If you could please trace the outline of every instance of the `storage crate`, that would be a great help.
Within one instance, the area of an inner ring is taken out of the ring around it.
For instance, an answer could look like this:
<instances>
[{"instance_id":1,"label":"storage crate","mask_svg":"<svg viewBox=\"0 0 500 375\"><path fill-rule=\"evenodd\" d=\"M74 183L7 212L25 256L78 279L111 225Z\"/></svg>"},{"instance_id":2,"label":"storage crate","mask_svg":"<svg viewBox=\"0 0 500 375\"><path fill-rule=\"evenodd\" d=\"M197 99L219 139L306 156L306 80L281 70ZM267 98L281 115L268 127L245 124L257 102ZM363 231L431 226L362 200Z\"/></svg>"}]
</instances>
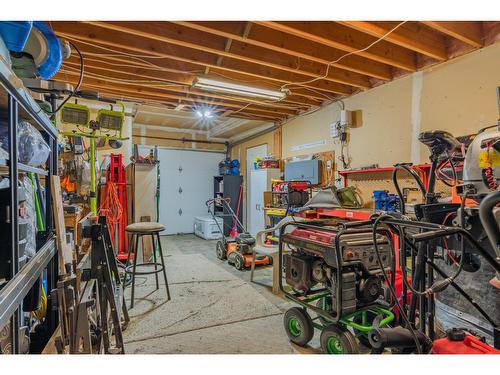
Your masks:
<instances>
[{"instance_id":1,"label":"storage crate","mask_svg":"<svg viewBox=\"0 0 500 375\"><path fill-rule=\"evenodd\" d=\"M219 228L223 229L223 222L222 218L218 218L214 219L213 217L209 216L204 216L202 217L196 217L194 224L194 233L198 236L207 240L213 240L222 238L222 234ZM215 220L217 220L219 227L217 224Z\"/></svg>"}]
</instances>

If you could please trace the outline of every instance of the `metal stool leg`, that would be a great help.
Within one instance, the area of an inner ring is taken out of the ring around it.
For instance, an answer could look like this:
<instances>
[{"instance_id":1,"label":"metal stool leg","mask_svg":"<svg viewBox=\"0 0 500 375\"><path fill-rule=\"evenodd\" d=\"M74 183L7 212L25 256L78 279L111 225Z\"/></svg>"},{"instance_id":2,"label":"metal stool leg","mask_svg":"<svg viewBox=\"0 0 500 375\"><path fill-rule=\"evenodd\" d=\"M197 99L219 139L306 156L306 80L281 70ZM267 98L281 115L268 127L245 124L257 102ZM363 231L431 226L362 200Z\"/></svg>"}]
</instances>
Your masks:
<instances>
[{"instance_id":1,"label":"metal stool leg","mask_svg":"<svg viewBox=\"0 0 500 375\"><path fill-rule=\"evenodd\" d=\"M129 265L130 260L134 242L135 238L135 235L132 233L129 243L127 256L127 260L125 264L125 267L128 267ZM123 287L123 298L125 298L125 293L124 293L127 286L126 280L127 282L127 276L131 274L129 274L125 272L124 274ZM125 303L125 300L122 302Z\"/></svg>"},{"instance_id":2,"label":"metal stool leg","mask_svg":"<svg viewBox=\"0 0 500 375\"><path fill-rule=\"evenodd\" d=\"M158 270L157 267L157 258L155 244L155 235L153 234L151 234L152 245L153 259L154 263L154 267L155 271L156 271ZM156 288L157 291L159 288L159 280L158 273L159 272L155 272Z\"/></svg>"},{"instance_id":3,"label":"metal stool leg","mask_svg":"<svg viewBox=\"0 0 500 375\"><path fill-rule=\"evenodd\" d=\"M163 255L160 237L159 234L160 233L157 233L155 234L158 242L158 246L159 252L160 257L163 270L162 270L165 282L167 294L167 301L171 300L170 299L170 295L168 282L166 273L166 269Z\"/></svg>"},{"instance_id":4,"label":"metal stool leg","mask_svg":"<svg viewBox=\"0 0 500 375\"><path fill-rule=\"evenodd\" d=\"M139 238L143 236L140 234L136 234L136 239L134 255L134 259L132 277L132 282L131 299L131 303L130 308L133 308L134 304L135 281L135 275L137 263L138 253L139 242Z\"/></svg>"}]
</instances>

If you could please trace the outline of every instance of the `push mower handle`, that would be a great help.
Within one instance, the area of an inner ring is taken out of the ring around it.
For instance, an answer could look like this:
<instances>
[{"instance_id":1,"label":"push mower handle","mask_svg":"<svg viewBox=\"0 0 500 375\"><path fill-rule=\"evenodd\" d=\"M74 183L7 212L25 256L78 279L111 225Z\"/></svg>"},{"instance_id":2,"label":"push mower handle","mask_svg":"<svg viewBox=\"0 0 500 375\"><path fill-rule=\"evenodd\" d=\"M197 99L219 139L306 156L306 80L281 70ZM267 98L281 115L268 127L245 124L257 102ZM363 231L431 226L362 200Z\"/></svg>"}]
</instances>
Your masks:
<instances>
[{"instance_id":1,"label":"push mower handle","mask_svg":"<svg viewBox=\"0 0 500 375\"><path fill-rule=\"evenodd\" d=\"M225 203L230 204L231 200L230 198L209 198L206 202L206 206L209 206L211 204L215 204L217 202L227 202Z\"/></svg>"}]
</instances>

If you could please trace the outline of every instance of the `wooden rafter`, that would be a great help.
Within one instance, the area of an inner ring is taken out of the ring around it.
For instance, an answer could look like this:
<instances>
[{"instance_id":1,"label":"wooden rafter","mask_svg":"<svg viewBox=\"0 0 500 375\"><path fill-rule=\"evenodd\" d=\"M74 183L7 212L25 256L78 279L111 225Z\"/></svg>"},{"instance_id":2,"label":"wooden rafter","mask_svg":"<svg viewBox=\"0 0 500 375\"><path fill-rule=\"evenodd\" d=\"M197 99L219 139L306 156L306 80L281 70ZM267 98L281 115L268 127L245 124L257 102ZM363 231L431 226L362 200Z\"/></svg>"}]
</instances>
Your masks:
<instances>
[{"instance_id":1,"label":"wooden rafter","mask_svg":"<svg viewBox=\"0 0 500 375\"><path fill-rule=\"evenodd\" d=\"M80 46L81 51L87 62L86 66L93 66L100 69L118 72L128 73L132 76L141 76L145 77L146 75L167 81L182 84L187 86L191 85L196 74L194 73L202 74L203 70L193 71L189 70L185 71L175 69L164 63L158 66L158 63L153 66L143 61L131 60L127 57L106 56L99 56L97 47L93 49L86 46ZM324 100L325 96L321 93L316 93L313 91L297 90L297 98L287 97L286 101L296 104L307 106L310 105L315 105ZM242 80L243 82L249 77L241 76L237 76L231 73L223 74L228 79L238 81ZM75 55L66 63L79 65L79 61ZM214 69L213 74L218 75L218 71ZM271 89L275 89L276 87L268 87ZM81 44L75 41L77 45ZM191 68L195 69L196 65Z\"/></svg>"},{"instance_id":2,"label":"wooden rafter","mask_svg":"<svg viewBox=\"0 0 500 375\"><path fill-rule=\"evenodd\" d=\"M258 67L252 66L243 62L233 63L229 64L225 63L221 66L217 66L215 59L211 64L208 60L206 54L199 51L194 60L195 53L188 54L191 57L183 57L186 53L174 53L156 52L161 49L154 43L149 44L128 38L125 33L121 36L104 32L97 39L95 30L86 35L79 34L72 31L62 31L60 24L56 24L55 27L59 35L74 40L81 40L86 42L100 45L110 47L114 50L118 50L129 53L148 55L158 64L163 64L156 58L164 58L170 60L176 60L200 67L210 66L212 73L219 73L227 75L227 72L238 75L261 79L265 82L277 83L281 84L286 83L300 82L309 78L305 76L282 71L262 66ZM353 92L350 86L345 85L334 82L322 80L320 81L302 85L305 87L309 87L313 89L341 95L349 95ZM172 50L172 46L164 45L170 50Z\"/></svg>"},{"instance_id":3,"label":"wooden rafter","mask_svg":"<svg viewBox=\"0 0 500 375\"><path fill-rule=\"evenodd\" d=\"M338 23L368 34L375 37L380 38L386 35L385 40L392 43L438 60L443 61L447 59L445 40L440 34L433 33L414 22L408 22L393 32L389 34L392 29L397 26L398 22L376 22L354 21L340 21Z\"/></svg>"},{"instance_id":4,"label":"wooden rafter","mask_svg":"<svg viewBox=\"0 0 500 375\"><path fill-rule=\"evenodd\" d=\"M380 41L366 51L356 52L369 46L378 39L370 36L334 22L311 21L288 21L284 22L264 21L255 21L256 23L287 33L351 53L376 61L409 71L416 71L416 57L414 52L392 44L385 41Z\"/></svg>"},{"instance_id":5,"label":"wooden rafter","mask_svg":"<svg viewBox=\"0 0 500 375\"><path fill-rule=\"evenodd\" d=\"M86 69L87 75L100 75L102 79L109 77L117 80L132 81L146 81L141 85L146 87L163 83L168 90L174 92L214 98L224 100L228 100L245 103L251 103L267 107L271 107L288 109L293 108L306 108L312 105L318 105L320 101L315 101L309 100L304 103L304 99L293 95L286 97L283 101L275 102L267 102L246 97L231 96L220 94L206 92L192 88L190 83L180 82L176 82L166 78L162 74L154 73L143 74L140 70L136 69L129 70L125 69L117 69L91 64L86 64ZM72 61L65 61L64 66L71 69L75 72L79 70L79 63Z\"/></svg>"},{"instance_id":6,"label":"wooden rafter","mask_svg":"<svg viewBox=\"0 0 500 375\"><path fill-rule=\"evenodd\" d=\"M178 95L153 88L146 89L142 86L133 84L111 83L105 80L87 77L84 82L84 87L87 86L99 87L103 89L110 88L126 93L132 93L139 94L150 97L154 97L191 103L197 103L203 105L210 105L215 107L240 109L245 106L239 103L234 103L226 101L224 102L193 96ZM294 110L292 113L286 113L290 111L279 109L268 109L257 108L257 105L249 104L253 107L246 112L260 113L275 116L275 118L285 117L289 114L296 113ZM64 75L69 75L78 76L79 72L63 70L57 74Z\"/></svg>"},{"instance_id":7,"label":"wooden rafter","mask_svg":"<svg viewBox=\"0 0 500 375\"><path fill-rule=\"evenodd\" d=\"M443 33L459 40L476 48L479 48L483 46L483 34L481 22L477 21L423 21L424 24Z\"/></svg>"},{"instance_id":8,"label":"wooden rafter","mask_svg":"<svg viewBox=\"0 0 500 375\"><path fill-rule=\"evenodd\" d=\"M160 42L167 43L216 55L217 56L216 65L221 66L219 57L222 57L284 71L302 75L304 76L304 80L308 78L315 78L320 75L325 71L325 67L311 62L302 64L299 68L295 62L286 55L277 52L270 54L258 47L252 46L245 46L244 44L234 42L229 45L232 47L231 51L226 51L227 43L225 44L224 49L211 47L208 45L219 46L215 39L210 45L205 36L203 44L192 42L197 39L197 35L188 36L190 29L182 30L183 32L174 32L177 30L165 26L156 29L152 32L144 31L134 23L130 23L122 22L118 23L108 22L99 22L89 21L88 24L110 30L124 33ZM349 73L342 70L336 70L323 79L327 81L336 82L343 84L365 89L370 88L370 84L367 78L356 73Z\"/></svg>"},{"instance_id":9,"label":"wooden rafter","mask_svg":"<svg viewBox=\"0 0 500 375\"><path fill-rule=\"evenodd\" d=\"M327 47L296 36L286 34L282 32L264 27L254 24L252 35L240 36L233 31L234 27L229 22L199 21L194 22L176 21L170 21L173 23L194 29L203 32L222 36L260 47L279 52L298 58L313 61L325 65L344 53L340 50ZM382 64L357 56L350 56L340 62L332 66L382 80L389 80L392 78L389 66Z\"/></svg>"}]
</instances>

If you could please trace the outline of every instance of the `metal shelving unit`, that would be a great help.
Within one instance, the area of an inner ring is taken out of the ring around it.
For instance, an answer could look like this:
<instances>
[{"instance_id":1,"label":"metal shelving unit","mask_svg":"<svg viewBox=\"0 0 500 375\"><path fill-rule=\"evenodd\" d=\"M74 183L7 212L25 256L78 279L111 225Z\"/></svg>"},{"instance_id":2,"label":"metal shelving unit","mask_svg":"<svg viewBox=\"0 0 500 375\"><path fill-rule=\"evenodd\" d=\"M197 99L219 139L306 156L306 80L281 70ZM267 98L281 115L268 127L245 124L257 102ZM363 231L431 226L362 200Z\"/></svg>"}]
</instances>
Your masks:
<instances>
[{"instance_id":1,"label":"metal shelving unit","mask_svg":"<svg viewBox=\"0 0 500 375\"><path fill-rule=\"evenodd\" d=\"M50 175L57 174L57 131L46 114L42 110L10 68L0 58L0 117L7 123L0 126L8 126L8 159L0 159L0 174L9 178L9 190L10 200L7 207L0 208L7 211L8 223L10 228L8 236L3 242L9 246L1 246L0 251L9 252L10 266L10 271L0 287L0 331L10 323L11 332L10 339L13 354L20 353L20 345L19 328L23 323L23 315L22 310L23 300L33 287L42 274L46 275L48 292L56 287L57 277L57 251L53 234L53 217L51 201ZM36 253L21 269L19 263L19 241L18 188L19 176L28 172L43 176L45 189L45 232L37 232L36 245ZM17 122L22 119L29 122L39 130L51 148L51 154L45 168L35 168L18 162L17 151ZM50 310L50 302L47 310L46 323L50 335L57 325L57 315Z\"/></svg>"}]
</instances>

